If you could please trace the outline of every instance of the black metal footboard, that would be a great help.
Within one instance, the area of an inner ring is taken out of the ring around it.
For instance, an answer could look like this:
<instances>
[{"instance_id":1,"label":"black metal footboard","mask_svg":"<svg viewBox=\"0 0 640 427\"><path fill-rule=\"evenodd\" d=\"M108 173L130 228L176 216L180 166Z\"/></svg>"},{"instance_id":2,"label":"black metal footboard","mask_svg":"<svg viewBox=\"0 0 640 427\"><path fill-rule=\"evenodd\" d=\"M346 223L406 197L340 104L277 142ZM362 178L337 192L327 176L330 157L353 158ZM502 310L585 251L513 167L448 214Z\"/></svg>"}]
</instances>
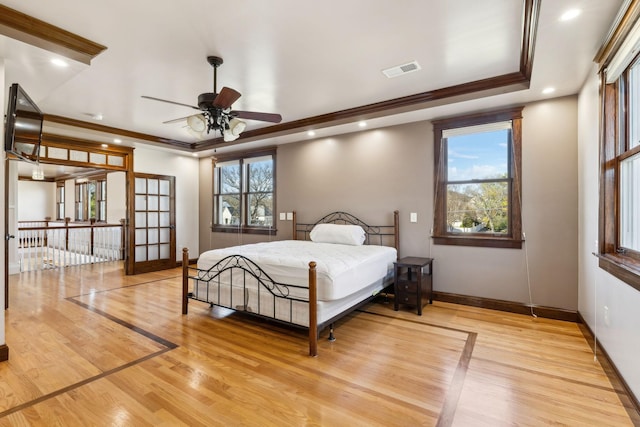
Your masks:
<instances>
[{"instance_id":1,"label":"black metal footboard","mask_svg":"<svg viewBox=\"0 0 640 427\"><path fill-rule=\"evenodd\" d=\"M205 302L209 304L241 311L273 321L305 328L300 321L299 310L306 310L308 318L309 342L309 355L317 356L317 342L318 336L317 313L316 262L309 263L309 285L305 286L281 283L274 280L252 260L240 255L227 256L206 270L190 267L188 249L183 248L183 291L182 312L187 315L189 299ZM193 283L193 288L189 290L189 282Z\"/></svg>"}]
</instances>

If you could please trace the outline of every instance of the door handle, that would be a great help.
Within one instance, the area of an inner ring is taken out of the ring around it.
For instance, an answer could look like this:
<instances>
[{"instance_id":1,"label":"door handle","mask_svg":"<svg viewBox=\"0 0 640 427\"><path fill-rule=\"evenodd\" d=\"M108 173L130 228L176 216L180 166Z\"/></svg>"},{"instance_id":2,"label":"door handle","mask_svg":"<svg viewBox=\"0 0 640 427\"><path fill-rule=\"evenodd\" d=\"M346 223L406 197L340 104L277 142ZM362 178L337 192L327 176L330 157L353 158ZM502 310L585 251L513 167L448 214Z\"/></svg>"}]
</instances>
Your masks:
<instances>
[{"instance_id":1,"label":"door handle","mask_svg":"<svg viewBox=\"0 0 640 427\"><path fill-rule=\"evenodd\" d=\"M5 237L5 238L7 241L11 239L14 239L15 237L14 235L8 234Z\"/></svg>"},{"instance_id":2,"label":"door handle","mask_svg":"<svg viewBox=\"0 0 640 427\"><path fill-rule=\"evenodd\" d=\"M175 225L171 225L168 227L172 230L175 230L176 226L175 228Z\"/></svg>"}]
</instances>

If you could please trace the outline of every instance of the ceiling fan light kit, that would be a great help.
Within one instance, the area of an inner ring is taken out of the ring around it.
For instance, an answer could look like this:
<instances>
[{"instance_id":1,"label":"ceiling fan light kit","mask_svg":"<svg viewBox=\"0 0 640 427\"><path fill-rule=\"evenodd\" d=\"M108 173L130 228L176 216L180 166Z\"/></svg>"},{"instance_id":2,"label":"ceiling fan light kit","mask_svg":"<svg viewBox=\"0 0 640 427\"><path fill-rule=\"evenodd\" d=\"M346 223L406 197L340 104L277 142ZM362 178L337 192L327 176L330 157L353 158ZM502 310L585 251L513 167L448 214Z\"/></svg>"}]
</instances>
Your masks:
<instances>
[{"instance_id":1,"label":"ceiling fan light kit","mask_svg":"<svg viewBox=\"0 0 640 427\"><path fill-rule=\"evenodd\" d=\"M215 56L208 56L207 61L214 69L213 81L214 80L213 92L199 94L198 99L198 107L195 106L148 96L141 96L144 98L183 106L199 110L202 112L186 118L189 133L199 135L200 140L205 132L219 131L225 141L232 141L238 138L240 134L246 127L246 123L237 118L242 118L277 123L283 119L279 114L232 110L231 105L242 96L239 92L224 86L218 94L217 89L217 69L223 62L222 58ZM164 123L170 123L177 120L169 120Z\"/></svg>"},{"instance_id":2,"label":"ceiling fan light kit","mask_svg":"<svg viewBox=\"0 0 640 427\"><path fill-rule=\"evenodd\" d=\"M229 129L234 135L238 136L246 127L246 123L236 118L234 118L229 121Z\"/></svg>"},{"instance_id":3,"label":"ceiling fan light kit","mask_svg":"<svg viewBox=\"0 0 640 427\"><path fill-rule=\"evenodd\" d=\"M203 114L198 114L187 117L186 121L190 129L196 132L201 133L205 131L207 127L207 121Z\"/></svg>"}]
</instances>

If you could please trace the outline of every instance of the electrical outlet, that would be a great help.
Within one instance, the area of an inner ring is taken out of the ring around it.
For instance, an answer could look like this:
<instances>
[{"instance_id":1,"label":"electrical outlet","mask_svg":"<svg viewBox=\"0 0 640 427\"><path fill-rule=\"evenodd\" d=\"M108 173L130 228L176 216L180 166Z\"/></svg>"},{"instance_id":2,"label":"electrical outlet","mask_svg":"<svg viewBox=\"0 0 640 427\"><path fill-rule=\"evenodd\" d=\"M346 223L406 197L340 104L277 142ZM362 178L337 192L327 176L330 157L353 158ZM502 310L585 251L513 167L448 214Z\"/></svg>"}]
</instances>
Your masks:
<instances>
[{"instance_id":1,"label":"electrical outlet","mask_svg":"<svg viewBox=\"0 0 640 427\"><path fill-rule=\"evenodd\" d=\"M411 213L410 214L410 222L415 223L417 222L417 213L413 212Z\"/></svg>"}]
</instances>

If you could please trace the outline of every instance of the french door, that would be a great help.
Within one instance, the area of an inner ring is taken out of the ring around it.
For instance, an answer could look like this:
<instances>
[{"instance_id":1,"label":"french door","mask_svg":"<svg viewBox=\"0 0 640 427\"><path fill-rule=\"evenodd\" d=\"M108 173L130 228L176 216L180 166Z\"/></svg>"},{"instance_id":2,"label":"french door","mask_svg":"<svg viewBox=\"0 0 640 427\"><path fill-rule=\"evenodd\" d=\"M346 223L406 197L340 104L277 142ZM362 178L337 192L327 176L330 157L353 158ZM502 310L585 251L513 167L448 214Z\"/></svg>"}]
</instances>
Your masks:
<instances>
[{"instance_id":1,"label":"french door","mask_svg":"<svg viewBox=\"0 0 640 427\"><path fill-rule=\"evenodd\" d=\"M141 273L176 267L175 207L175 177L135 173L134 184L134 216L133 221L134 233L133 251L134 259L133 274Z\"/></svg>"}]
</instances>

